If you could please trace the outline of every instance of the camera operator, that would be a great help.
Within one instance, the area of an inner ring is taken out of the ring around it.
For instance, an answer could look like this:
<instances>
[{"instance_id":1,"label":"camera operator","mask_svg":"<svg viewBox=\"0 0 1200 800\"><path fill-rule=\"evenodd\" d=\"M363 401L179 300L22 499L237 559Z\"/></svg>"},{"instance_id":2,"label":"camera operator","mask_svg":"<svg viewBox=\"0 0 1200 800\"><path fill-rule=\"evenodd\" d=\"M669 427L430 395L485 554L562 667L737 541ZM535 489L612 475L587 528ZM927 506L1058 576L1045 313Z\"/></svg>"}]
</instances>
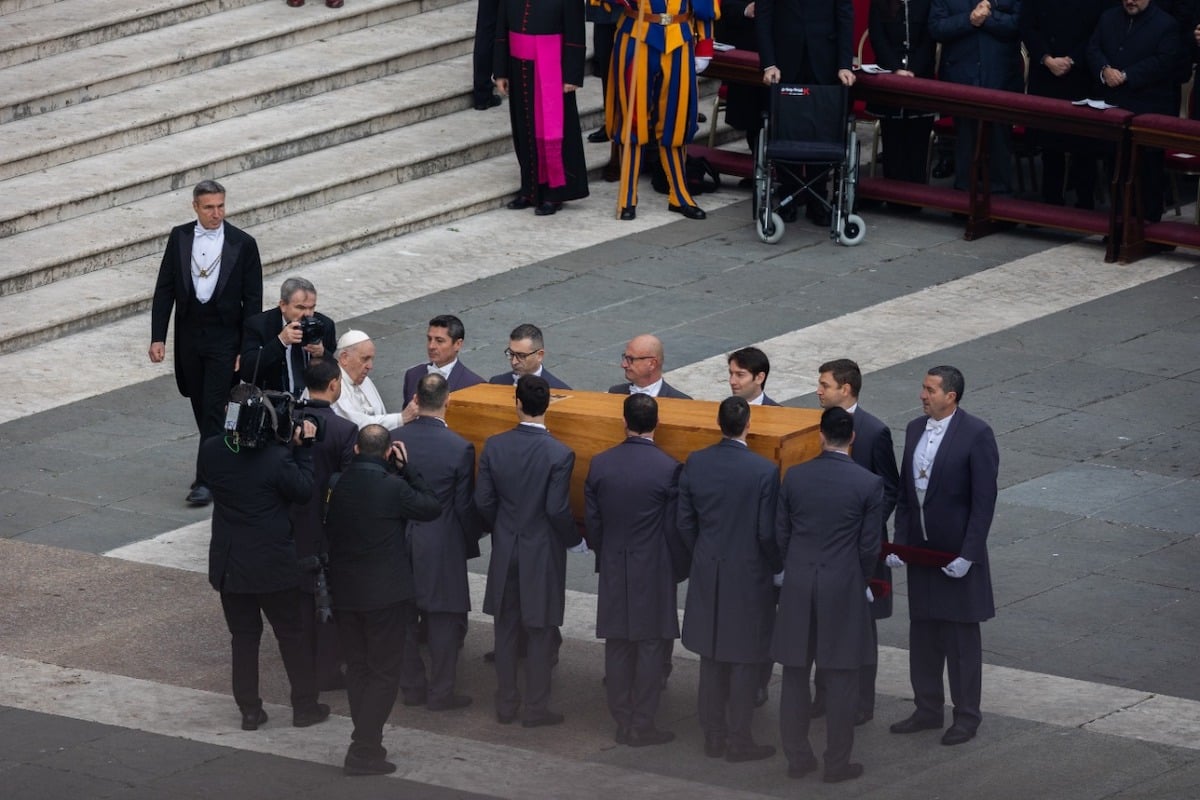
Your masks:
<instances>
[{"instance_id":1,"label":"camera operator","mask_svg":"<svg viewBox=\"0 0 1200 800\"><path fill-rule=\"evenodd\" d=\"M301 617L306 650L314 660L318 690L325 691L345 688L341 665L342 661L335 625L318 623L328 621L328 607L319 611L315 603L317 590L316 581L318 570L327 548L323 524L324 500L331 475L346 468L354 456L354 447L358 432L357 426L337 416L330 407L341 394L341 370L331 357L313 359L303 374L309 398L301 410L305 416L319 418L322 431L312 448L314 490L306 503L292 505L290 512L297 552L304 572L301 588L305 595L305 608ZM322 610L326 618L317 619Z\"/></svg>"},{"instance_id":2,"label":"camera operator","mask_svg":"<svg viewBox=\"0 0 1200 800\"><path fill-rule=\"evenodd\" d=\"M300 590L300 574L288 506L307 501L313 490L312 450L299 446L302 437L316 437L316 425L307 421L294 429L291 444L280 443L273 428L268 439L258 437L263 431L237 431L207 439L201 444L198 467L201 480L212 489L214 504L209 559L209 581L219 594L231 637L233 695L242 713L242 730L254 730L268 720L259 695L258 656L264 614L274 630L291 688L294 727L306 727L326 720L330 707L318 703L312 660L303 647L301 618L305 597ZM236 409L261 396L255 387L240 383L231 393L226 428Z\"/></svg>"},{"instance_id":3,"label":"camera operator","mask_svg":"<svg viewBox=\"0 0 1200 800\"><path fill-rule=\"evenodd\" d=\"M417 472L407 464L407 452L402 442L393 443L386 427L370 423L359 431L353 460L330 488L326 520L334 612L347 665L346 679L354 730L343 768L346 775L388 774L396 769L382 744L382 731L398 695L407 624L414 615L415 579L404 535L408 520L429 521L439 518L442 508L435 494Z\"/></svg>"},{"instance_id":4,"label":"camera operator","mask_svg":"<svg viewBox=\"0 0 1200 800\"><path fill-rule=\"evenodd\" d=\"M336 345L335 324L330 318L316 311L317 293L313 283L301 277L289 277L281 285L279 306L246 319L242 340L242 353L239 373L242 380L253 383L265 390L286 391L298 398L305 387L303 373L311 359L323 357L332 358Z\"/></svg>"}]
</instances>

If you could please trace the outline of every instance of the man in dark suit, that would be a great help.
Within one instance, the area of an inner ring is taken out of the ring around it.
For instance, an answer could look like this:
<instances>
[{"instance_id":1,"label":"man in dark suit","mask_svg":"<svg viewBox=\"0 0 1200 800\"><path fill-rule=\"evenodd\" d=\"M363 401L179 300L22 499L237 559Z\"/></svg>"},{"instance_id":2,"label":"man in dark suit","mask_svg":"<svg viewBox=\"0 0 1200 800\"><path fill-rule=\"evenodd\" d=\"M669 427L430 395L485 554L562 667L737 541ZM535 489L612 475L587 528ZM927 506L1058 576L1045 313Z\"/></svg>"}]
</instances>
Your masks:
<instances>
[{"instance_id":1,"label":"man in dark suit","mask_svg":"<svg viewBox=\"0 0 1200 800\"><path fill-rule=\"evenodd\" d=\"M407 408L415 395L417 382L426 374L437 372L446 379L452 392L484 382L483 378L466 367L458 358L465 340L465 326L455 315L438 315L429 321L427 333L427 353L429 361L412 367L405 372L403 383L403 404Z\"/></svg>"},{"instance_id":2,"label":"man in dark suit","mask_svg":"<svg viewBox=\"0 0 1200 800\"><path fill-rule=\"evenodd\" d=\"M338 416L330 407L341 394L341 372L330 351L329 357L313 359L302 374L309 396L304 413L322 419L323 436L311 446L314 490L308 502L291 504L290 514L298 559L309 566L301 582L301 589L305 594L301 618L305 646L314 661L318 689L328 691L344 688L345 684L341 668L342 659L335 625L321 623L330 620L318 620L315 607L316 571L311 559L326 555L328 550L323 521L326 493L331 475L344 469L353 457L358 428L355 424Z\"/></svg>"},{"instance_id":3,"label":"man in dark suit","mask_svg":"<svg viewBox=\"0 0 1200 800\"><path fill-rule=\"evenodd\" d=\"M475 110L487 110L501 104L501 98L493 92L492 74L497 23L498 7L496 0L478 0L473 52L472 93L473 106Z\"/></svg>"},{"instance_id":4,"label":"man in dark suit","mask_svg":"<svg viewBox=\"0 0 1200 800\"><path fill-rule=\"evenodd\" d=\"M287 391L299 398L305 388L304 370L313 358L334 359L337 337L333 320L316 311L317 293L313 284L304 278L291 277L282 282L279 306L250 317L245 323L239 372L242 381L251 382L266 390ZM303 344L302 320L319 322L322 333L319 341Z\"/></svg>"},{"instance_id":5,"label":"man in dark suit","mask_svg":"<svg viewBox=\"0 0 1200 800\"><path fill-rule=\"evenodd\" d=\"M525 323L514 328L510 335L509 344L504 353L510 364L511 370L491 377L488 383L500 385L515 385L521 376L528 374L544 377L552 389L570 390L569 386L549 372L543 365L545 354L543 333L536 325Z\"/></svg>"},{"instance_id":6,"label":"man in dark suit","mask_svg":"<svg viewBox=\"0 0 1200 800\"><path fill-rule=\"evenodd\" d=\"M965 387L962 373L952 366L937 366L927 372L920 396L925 415L912 421L907 428L895 522L896 543L955 554L945 567L908 564L908 597L910 617L910 673L916 708L911 716L890 726L893 733L905 734L943 726L943 672L948 668L954 722L941 738L944 745L959 745L973 738L980 723L982 656L980 624L995 614L986 542L996 508L999 453L994 435L989 425L958 407ZM892 553L887 560L893 568L905 566L905 562Z\"/></svg>"},{"instance_id":7,"label":"man in dark suit","mask_svg":"<svg viewBox=\"0 0 1200 800\"><path fill-rule=\"evenodd\" d=\"M472 698L455 693L455 679L459 649L467 628L467 615L471 608L466 561L479 556L480 528L474 506L475 446L448 428L445 419L450 389L441 374L430 374L419 379L416 396L418 415L412 422L391 432L393 440L403 442L439 501L441 514L429 522L410 522L407 533L415 577L416 605L427 621L430 664L428 680L419 650L417 625L409 626L401 679L406 705L426 704L430 711L443 711L466 707Z\"/></svg>"},{"instance_id":8,"label":"man in dark suit","mask_svg":"<svg viewBox=\"0 0 1200 800\"><path fill-rule=\"evenodd\" d=\"M654 722L662 689L663 665L669 642L679 637L675 583L668 538L674 534L680 463L654 445L653 437L658 419L657 401L645 395L629 395L624 402L626 441L593 457L585 485L586 520L590 545L597 551L599 575L596 636L605 639L605 680L609 709L617 724L616 742L636 747L661 744L675 740L674 732L657 729Z\"/></svg>"},{"instance_id":9,"label":"man in dark suit","mask_svg":"<svg viewBox=\"0 0 1200 800\"><path fill-rule=\"evenodd\" d=\"M899 481L891 433L886 424L860 407L858 399L862 384L862 375L857 363L848 359L835 359L819 366L817 397L822 409L840 407L852 414L854 429L854 443L849 455L855 462L881 478L884 486L880 526L880 542L888 541L887 521L896 505ZM858 703L855 724L864 724L873 718L877 669L877 645L873 645L870 659L865 661L859 673ZM890 596L875 598L870 607L872 641L877 643L877 620L891 617L892 601ZM825 708L822 672L818 669L812 717L819 717ZM876 558L872 577L890 583L892 578L891 571L882 560Z\"/></svg>"},{"instance_id":10,"label":"man in dark suit","mask_svg":"<svg viewBox=\"0 0 1200 800\"><path fill-rule=\"evenodd\" d=\"M821 456L788 469L781 487L776 521L777 543L785 568L771 653L784 668L780 714L782 744L789 763L788 777L799 778L817 769L818 763L809 741L810 711L808 680L814 662L823 675L828 705L824 781L833 783L861 777L863 766L850 762L860 666L876 659L869 604L873 599L868 583L878 559L882 524L883 480L854 462L849 453L854 436L854 418L838 405L825 409L820 421Z\"/></svg>"},{"instance_id":11,"label":"man in dark suit","mask_svg":"<svg viewBox=\"0 0 1200 800\"><path fill-rule=\"evenodd\" d=\"M653 335L645 334L634 337L628 344L621 358L621 364L627 381L608 388L608 393L621 394L643 393L655 397L691 399L690 396L674 388L663 379L664 353L661 341Z\"/></svg>"},{"instance_id":12,"label":"man in dark suit","mask_svg":"<svg viewBox=\"0 0 1200 800\"><path fill-rule=\"evenodd\" d=\"M760 62L764 83L837 85L852 86L855 80L852 65L854 54L854 10L852 0L758 0L754 10ZM830 225L830 211L814 200L809 200L806 216L815 224L825 227ZM813 192L825 196L827 179L823 178L812 185ZM796 206L790 204L783 209L784 222L795 219ZM787 177L783 184L784 190L790 193L799 188L793 178Z\"/></svg>"},{"instance_id":13,"label":"man in dark suit","mask_svg":"<svg viewBox=\"0 0 1200 800\"><path fill-rule=\"evenodd\" d=\"M551 661L554 653L553 631L564 622L566 551L588 552L575 525L570 508L570 480L575 458L572 450L551 436L543 423L551 394L546 380L527 374L516 385L516 411L519 423L514 429L488 438L480 457L474 500L484 526L492 531L492 545L483 611L495 618L495 663L497 675L496 712L500 724L511 724L523 700L517 686L518 636L523 629L527 637L525 710L522 723L525 728L561 724L564 715L549 710Z\"/></svg>"},{"instance_id":14,"label":"man in dark suit","mask_svg":"<svg viewBox=\"0 0 1200 800\"><path fill-rule=\"evenodd\" d=\"M775 598L772 577L782 569L775 540L775 518L779 479L777 465L749 450L745 442L750 420L750 407L742 397L728 397L719 406L718 419L723 441L690 455L680 475L678 518L679 535L693 552L682 635L683 646L701 656L699 684L699 718L705 737L705 755L737 762L765 759L775 753L774 746L754 744L751 731L755 692L760 683L761 665L767 661L775 614Z\"/></svg>"},{"instance_id":15,"label":"man in dark suit","mask_svg":"<svg viewBox=\"0 0 1200 800\"><path fill-rule=\"evenodd\" d=\"M313 423L307 422L297 428L290 445L269 438L262 447L238 446L236 439L227 446L226 437L214 436L202 441L198 461L198 477L211 489L214 502L208 571L210 585L218 591L231 638L233 695L242 715L242 730L255 730L268 720L259 693L258 657L264 614L272 626L291 687L294 727L306 727L326 720L330 707L319 703L312 659L302 639L303 596L288 506L309 500L314 486L310 449L298 446L301 438L316 435ZM243 384L234 388L229 402L242 404L259 390Z\"/></svg>"},{"instance_id":16,"label":"man in dark suit","mask_svg":"<svg viewBox=\"0 0 1200 800\"><path fill-rule=\"evenodd\" d=\"M741 396L751 405L779 406L779 404L765 394L765 385L770 369L769 359L763 351L755 347L746 347L733 352L727 357L731 393L736 396Z\"/></svg>"},{"instance_id":17,"label":"man in dark suit","mask_svg":"<svg viewBox=\"0 0 1200 800\"><path fill-rule=\"evenodd\" d=\"M151 363L161 363L165 357L165 341L172 309L175 314L174 368L179 393L190 399L201 442L222 433L225 403L237 372L243 327L247 318L262 311L262 269L256 241L242 230L225 223L225 189L218 182L206 179L193 188L193 206L198 220L172 228L161 262L152 303L152 340L148 353ZM196 477L186 498L191 505L206 505L212 501L212 491Z\"/></svg>"},{"instance_id":18,"label":"man in dark suit","mask_svg":"<svg viewBox=\"0 0 1200 800\"><path fill-rule=\"evenodd\" d=\"M409 520L431 521L442 512L436 496L408 460L404 443L392 442L387 428L369 423L358 432L354 459L329 491L326 517L334 611L347 664L347 693L354 727L343 769L346 775L383 775L395 771L382 744L382 732L398 693L407 624L415 614L413 570L405 543L405 529Z\"/></svg>"}]
</instances>

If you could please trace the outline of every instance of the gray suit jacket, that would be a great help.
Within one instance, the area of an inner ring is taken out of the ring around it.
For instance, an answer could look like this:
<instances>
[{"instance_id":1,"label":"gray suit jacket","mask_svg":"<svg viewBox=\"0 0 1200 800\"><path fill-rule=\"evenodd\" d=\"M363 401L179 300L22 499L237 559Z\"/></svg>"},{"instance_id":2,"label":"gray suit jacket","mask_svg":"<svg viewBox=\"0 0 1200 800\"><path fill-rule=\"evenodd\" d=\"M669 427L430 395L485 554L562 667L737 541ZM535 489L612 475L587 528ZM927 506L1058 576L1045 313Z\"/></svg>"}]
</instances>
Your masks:
<instances>
[{"instance_id":1,"label":"gray suit jacket","mask_svg":"<svg viewBox=\"0 0 1200 800\"><path fill-rule=\"evenodd\" d=\"M571 387L555 376L548 370L543 367L541 377L545 379L551 388L569 390ZM488 383L498 385L515 385L513 378L513 373L510 371L493 376L488 379Z\"/></svg>"},{"instance_id":2,"label":"gray suit jacket","mask_svg":"<svg viewBox=\"0 0 1200 800\"><path fill-rule=\"evenodd\" d=\"M429 522L410 521L406 532L414 571L417 607L426 612L463 613L471 610L466 561L480 554L478 544L480 529L473 501L475 456L474 445L449 429L441 421L426 417L419 417L411 423L392 431L392 439L404 442L411 462L420 471L441 505L441 516Z\"/></svg>"},{"instance_id":3,"label":"gray suit jacket","mask_svg":"<svg viewBox=\"0 0 1200 800\"><path fill-rule=\"evenodd\" d=\"M775 596L772 578L781 568L775 537L775 519L779 480L777 466L737 441L727 439L690 455L680 475L678 522L680 534L693 551L682 637L685 648L721 662L756 663L766 662L775 615Z\"/></svg>"},{"instance_id":4,"label":"gray suit jacket","mask_svg":"<svg viewBox=\"0 0 1200 800\"><path fill-rule=\"evenodd\" d=\"M691 399L693 398L672 386L664 380L657 396L664 398ZM629 394L632 384L628 382L612 385L607 391L614 394Z\"/></svg>"},{"instance_id":5,"label":"gray suit jacket","mask_svg":"<svg viewBox=\"0 0 1200 800\"><path fill-rule=\"evenodd\" d=\"M452 392L485 382L483 378L466 367L460 359L451 371L447 381L449 388ZM429 362L423 362L407 369L403 379L403 398L402 407L407 406L415 394L418 382L428 373Z\"/></svg>"},{"instance_id":6,"label":"gray suit jacket","mask_svg":"<svg viewBox=\"0 0 1200 800\"><path fill-rule=\"evenodd\" d=\"M888 541L887 522L895 507L898 490L899 479L891 433L887 425L873 415L865 411L859 406L853 414L855 438L851 454L854 461L883 479L884 485L881 513L881 541ZM891 594L886 597L878 597L871 605L872 616L876 619L891 617L893 606ZM891 583L893 573L880 558L877 562L873 577Z\"/></svg>"},{"instance_id":7,"label":"gray suit jacket","mask_svg":"<svg viewBox=\"0 0 1200 800\"><path fill-rule=\"evenodd\" d=\"M599 556L599 582L596 637L631 640L674 639L679 635L675 584L667 538L674 534L680 463L645 438L635 436L593 457L585 485L586 515L589 543Z\"/></svg>"},{"instance_id":8,"label":"gray suit jacket","mask_svg":"<svg viewBox=\"0 0 1200 800\"><path fill-rule=\"evenodd\" d=\"M819 668L854 669L876 660L870 629L870 608L864 592L879 557L883 481L841 453L824 452L819 457L789 468L781 485L776 523L776 540L786 568L771 651L772 659L786 666L803 667L813 658ZM815 617L815 651L808 651Z\"/></svg>"},{"instance_id":9,"label":"gray suit jacket","mask_svg":"<svg viewBox=\"0 0 1200 800\"><path fill-rule=\"evenodd\" d=\"M483 611L494 616L499 611L511 562L516 562L519 572L522 624L530 628L562 625L564 609L566 548L581 542L570 508L570 481L575 459L573 451L542 429L520 424L514 429L489 437L480 456L475 494L476 506L485 526L492 531L492 547Z\"/></svg>"}]
</instances>

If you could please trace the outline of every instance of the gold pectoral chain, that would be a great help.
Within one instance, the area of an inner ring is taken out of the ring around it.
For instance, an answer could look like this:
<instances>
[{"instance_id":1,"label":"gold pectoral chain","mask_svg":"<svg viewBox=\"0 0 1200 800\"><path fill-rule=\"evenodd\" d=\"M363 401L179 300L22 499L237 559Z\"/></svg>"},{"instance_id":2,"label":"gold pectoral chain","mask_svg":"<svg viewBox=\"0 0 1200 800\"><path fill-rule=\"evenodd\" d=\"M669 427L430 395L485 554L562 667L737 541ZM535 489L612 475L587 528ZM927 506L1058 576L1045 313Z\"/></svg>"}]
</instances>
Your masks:
<instances>
[{"instance_id":1,"label":"gold pectoral chain","mask_svg":"<svg viewBox=\"0 0 1200 800\"><path fill-rule=\"evenodd\" d=\"M209 264L207 268L201 266L193 253L192 258L192 265L195 270L194 274L199 278L203 279L209 277L215 269L219 266L221 259L221 253L218 253L215 259Z\"/></svg>"}]
</instances>

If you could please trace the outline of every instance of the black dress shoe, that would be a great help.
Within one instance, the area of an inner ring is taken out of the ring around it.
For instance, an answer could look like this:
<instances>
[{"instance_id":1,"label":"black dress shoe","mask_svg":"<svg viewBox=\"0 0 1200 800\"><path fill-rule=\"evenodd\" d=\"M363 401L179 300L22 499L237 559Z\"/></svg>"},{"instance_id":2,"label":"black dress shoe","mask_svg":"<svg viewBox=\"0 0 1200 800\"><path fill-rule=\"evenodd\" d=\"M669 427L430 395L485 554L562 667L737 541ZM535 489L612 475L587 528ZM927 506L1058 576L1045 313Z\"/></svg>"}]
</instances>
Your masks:
<instances>
[{"instance_id":1,"label":"black dress shoe","mask_svg":"<svg viewBox=\"0 0 1200 800\"><path fill-rule=\"evenodd\" d=\"M761 760L772 757L776 751L775 747L771 745L750 743L737 745L731 744L726 747L725 760L730 763L737 763Z\"/></svg>"},{"instance_id":2,"label":"black dress shoe","mask_svg":"<svg viewBox=\"0 0 1200 800\"><path fill-rule=\"evenodd\" d=\"M720 758L724 756L726 749L726 738L725 734L706 734L705 738L704 751L705 755L710 758Z\"/></svg>"},{"instance_id":3,"label":"black dress shoe","mask_svg":"<svg viewBox=\"0 0 1200 800\"><path fill-rule=\"evenodd\" d=\"M587 139L588 143L603 143L610 140L605 127L601 126L600 128L588 134Z\"/></svg>"},{"instance_id":4,"label":"black dress shoe","mask_svg":"<svg viewBox=\"0 0 1200 800\"><path fill-rule=\"evenodd\" d=\"M373 759L365 759L348 754L344 759L343 774L347 776L362 776L391 774L396 771L396 765L383 758Z\"/></svg>"},{"instance_id":5,"label":"black dress shoe","mask_svg":"<svg viewBox=\"0 0 1200 800\"><path fill-rule=\"evenodd\" d=\"M546 712L545 714L535 717L522 720L522 726L526 728L533 728L558 725L564 722L565 718L562 714L554 712Z\"/></svg>"},{"instance_id":6,"label":"black dress shoe","mask_svg":"<svg viewBox=\"0 0 1200 800\"><path fill-rule=\"evenodd\" d=\"M856 713L854 723L855 726L860 726L872 720L873 718L873 712L860 711Z\"/></svg>"},{"instance_id":7,"label":"black dress shoe","mask_svg":"<svg viewBox=\"0 0 1200 800\"><path fill-rule=\"evenodd\" d=\"M816 771L819 765L819 763L815 756L809 755L806 759L789 765L787 773L788 777L794 779L800 779Z\"/></svg>"},{"instance_id":8,"label":"black dress shoe","mask_svg":"<svg viewBox=\"0 0 1200 800\"><path fill-rule=\"evenodd\" d=\"M427 709L433 712L437 712L453 710L464 708L471 705L473 701L470 696L454 694L448 698L436 701L430 700L427 705Z\"/></svg>"},{"instance_id":9,"label":"black dress shoe","mask_svg":"<svg viewBox=\"0 0 1200 800\"><path fill-rule=\"evenodd\" d=\"M558 201L544 201L536 207L534 214L538 216L546 216L553 215L562 208L563 203Z\"/></svg>"},{"instance_id":10,"label":"black dress shoe","mask_svg":"<svg viewBox=\"0 0 1200 800\"><path fill-rule=\"evenodd\" d=\"M630 728L618 725L617 729L614 736L614 739L617 744L628 744L629 742Z\"/></svg>"},{"instance_id":11,"label":"black dress shoe","mask_svg":"<svg viewBox=\"0 0 1200 800\"><path fill-rule=\"evenodd\" d=\"M342 8L344 4L344 0L325 0L325 4L328 8L333 9L337 9Z\"/></svg>"},{"instance_id":12,"label":"black dress shoe","mask_svg":"<svg viewBox=\"0 0 1200 800\"><path fill-rule=\"evenodd\" d=\"M426 690L402 692L402 702L404 706L413 707L426 705L428 698L428 694Z\"/></svg>"},{"instance_id":13,"label":"black dress shoe","mask_svg":"<svg viewBox=\"0 0 1200 800\"><path fill-rule=\"evenodd\" d=\"M317 703L314 707L300 711L293 710L293 727L302 728L318 724L327 720L330 715L330 707L325 704Z\"/></svg>"},{"instance_id":14,"label":"black dress shoe","mask_svg":"<svg viewBox=\"0 0 1200 800\"><path fill-rule=\"evenodd\" d=\"M206 486L202 484L196 484L191 489L186 497L186 502L190 505L197 507L208 506L213 500L211 490Z\"/></svg>"},{"instance_id":15,"label":"black dress shoe","mask_svg":"<svg viewBox=\"0 0 1200 800\"><path fill-rule=\"evenodd\" d=\"M242 718L241 729L247 731L255 731L260 725L264 725L268 720L268 715L261 707L260 708L244 711L242 713Z\"/></svg>"},{"instance_id":16,"label":"black dress shoe","mask_svg":"<svg viewBox=\"0 0 1200 800\"><path fill-rule=\"evenodd\" d=\"M943 726L941 720L923 718L914 713L908 718L892 724L889 728L890 732L894 734L910 734L926 730L939 729Z\"/></svg>"},{"instance_id":17,"label":"black dress shoe","mask_svg":"<svg viewBox=\"0 0 1200 800\"><path fill-rule=\"evenodd\" d=\"M952 746L962 744L972 739L975 735L975 731L970 731L958 725L953 725L942 735L941 744L948 746Z\"/></svg>"},{"instance_id":18,"label":"black dress shoe","mask_svg":"<svg viewBox=\"0 0 1200 800\"><path fill-rule=\"evenodd\" d=\"M650 727L646 729L630 729L628 736L628 745L632 747L642 747L659 745L668 743L675 740L676 736L673 732Z\"/></svg>"},{"instance_id":19,"label":"black dress shoe","mask_svg":"<svg viewBox=\"0 0 1200 800\"><path fill-rule=\"evenodd\" d=\"M305 0L287 0L287 5L290 7L300 7L305 4Z\"/></svg>"},{"instance_id":20,"label":"black dress shoe","mask_svg":"<svg viewBox=\"0 0 1200 800\"><path fill-rule=\"evenodd\" d=\"M754 706L757 708L764 706L768 702L769 696L768 688L764 686L760 686L756 691L754 699Z\"/></svg>"},{"instance_id":21,"label":"black dress shoe","mask_svg":"<svg viewBox=\"0 0 1200 800\"><path fill-rule=\"evenodd\" d=\"M510 210L521 210L532 207L535 204L531 198L522 195L518 195L506 204L506 208ZM492 661L494 661L494 650L485 655L485 660L488 660L488 654L492 656Z\"/></svg>"},{"instance_id":22,"label":"black dress shoe","mask_svg":"<svg viewBox=\"0 0 1200 800\"><path fill-rule=\"evenodd\" d=\"M858 778L863 774L864 769L862 764L858 763L849 763L843 767L833 770L826 770L823 777L823 781L827 783L837 783Z\"/></svg>"},{"instance_id":23,"label":"black dress shoe","mask_svg":"<svg viewBox=\"0 0 1200 800\"><path fill-rule=\"evenodd\" d=\"M474 104L474 109L480 111L488 110L500 105L502 101L501 97L495 94L491 94L486 100L482 101L477 100Z\"/></svg>"},{"instance_id":24,"label":"black dress shoe","mask_svg":"<svg viewBox=\"0 0 1200 800\"><path fill-rule=\"evenodd\" d=\"M698 220L705 220L706 214L702 209L697 206L691 205L681 205L669 204L669 211L680 214L689 219Z\"/></svg>"},{"instance_id":25,"label":"black dress shoe","mask_svg":"<svg viewBox=\"0 0 1200 800\"><path fill-rule=\"evenodd\" d=\"M619 219L623 221L631 221L636 219L636 206L621 208Z\"/></svg>"}]
</instances>

